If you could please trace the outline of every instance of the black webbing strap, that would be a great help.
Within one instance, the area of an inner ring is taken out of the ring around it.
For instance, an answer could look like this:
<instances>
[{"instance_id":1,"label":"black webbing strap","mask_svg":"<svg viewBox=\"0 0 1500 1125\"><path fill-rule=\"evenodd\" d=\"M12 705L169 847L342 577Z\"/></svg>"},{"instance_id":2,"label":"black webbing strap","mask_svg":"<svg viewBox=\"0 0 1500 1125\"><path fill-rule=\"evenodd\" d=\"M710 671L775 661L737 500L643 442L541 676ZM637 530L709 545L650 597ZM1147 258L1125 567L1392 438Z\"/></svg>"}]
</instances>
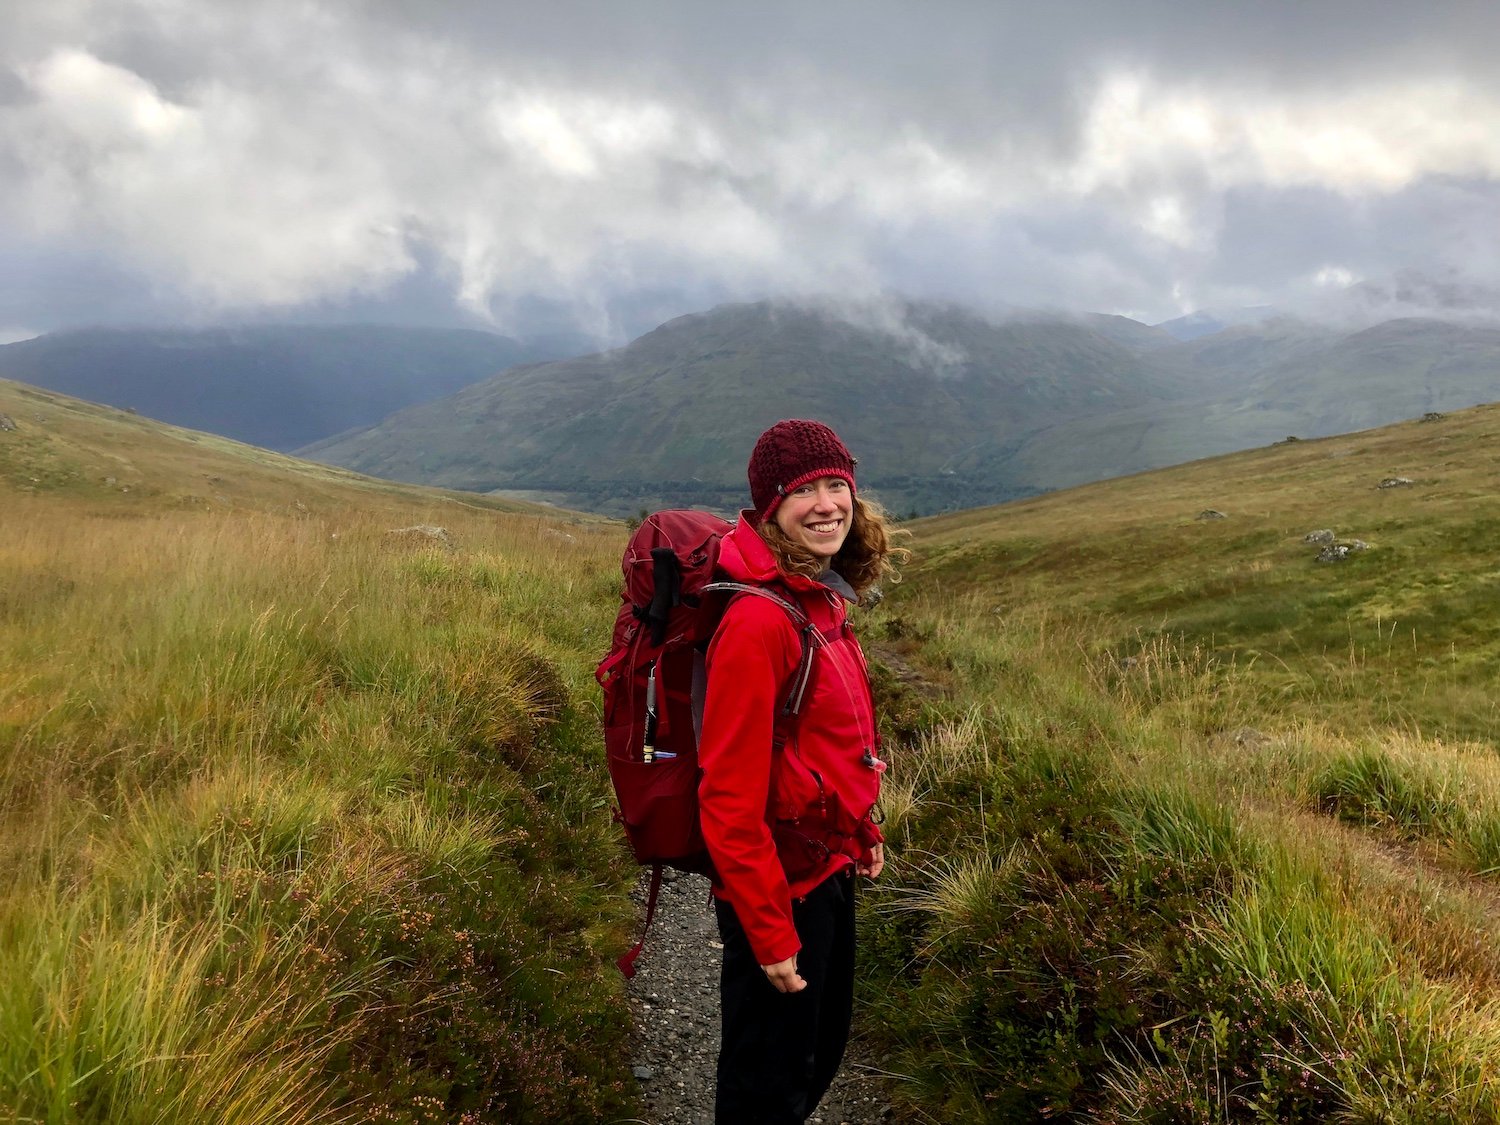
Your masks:
<instances>
[{"instance_id":1,"label":"black webbing strap","mask_svg":"<svg viewBox=\"0 0 1500 1125\"><path fill-rule=\"evenodd\" d=\"M653 597L644 615L651 628L651 642L653 646L660 646L665 642L670 610L681 603L681 572L675 553L670 547L658 547L651 551L653 563Z\"/></svg>"}]
</instances>

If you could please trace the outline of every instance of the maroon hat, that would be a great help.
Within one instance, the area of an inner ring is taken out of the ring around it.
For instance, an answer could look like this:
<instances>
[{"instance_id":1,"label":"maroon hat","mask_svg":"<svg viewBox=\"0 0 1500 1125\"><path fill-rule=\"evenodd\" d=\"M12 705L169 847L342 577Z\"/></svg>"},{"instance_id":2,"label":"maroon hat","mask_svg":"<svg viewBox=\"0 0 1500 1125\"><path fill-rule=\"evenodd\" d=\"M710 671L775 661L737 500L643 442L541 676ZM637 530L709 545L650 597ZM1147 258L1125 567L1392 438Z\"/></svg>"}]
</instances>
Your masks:
<instances>
[{"instance_id":1,"label":"maroon hat","mask_svg":"<svg viewBox=\"0 0 1500 1125\"><path fill-rule=\"evenodd\" d=\"M760 436L751 454L748 473L753 508L761 521L770 518L783 497L801 485L828 476L843 478L853 492L855 487L854 468L857 462L833 430L821 423L809 420L784 420L775 424Z\"/></svg>"}]
</instances>

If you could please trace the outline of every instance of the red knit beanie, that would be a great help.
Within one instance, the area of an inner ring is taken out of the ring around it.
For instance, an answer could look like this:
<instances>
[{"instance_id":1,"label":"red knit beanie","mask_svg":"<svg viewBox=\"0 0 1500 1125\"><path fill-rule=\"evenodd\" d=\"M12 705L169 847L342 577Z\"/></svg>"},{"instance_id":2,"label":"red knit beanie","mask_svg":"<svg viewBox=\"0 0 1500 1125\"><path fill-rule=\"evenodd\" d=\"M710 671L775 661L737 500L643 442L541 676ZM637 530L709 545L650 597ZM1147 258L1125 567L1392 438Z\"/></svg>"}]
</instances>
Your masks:
<instances>
[{"instance_id":1,"label":"red knit beanie","mask_svg":"<svg viewBox=\"0 0 1500 1125\"><path fill-rule=\"evenodd\" d=\"M821 423L809 420L784 420L775 424L760 436L751 454L748 471L752 502L760 522L770 518L783 497L802 485L827 476L839 477L847 482L852 492L855 488L854 469L857 462L833 430Z\"/></svg>"}]
</instances>

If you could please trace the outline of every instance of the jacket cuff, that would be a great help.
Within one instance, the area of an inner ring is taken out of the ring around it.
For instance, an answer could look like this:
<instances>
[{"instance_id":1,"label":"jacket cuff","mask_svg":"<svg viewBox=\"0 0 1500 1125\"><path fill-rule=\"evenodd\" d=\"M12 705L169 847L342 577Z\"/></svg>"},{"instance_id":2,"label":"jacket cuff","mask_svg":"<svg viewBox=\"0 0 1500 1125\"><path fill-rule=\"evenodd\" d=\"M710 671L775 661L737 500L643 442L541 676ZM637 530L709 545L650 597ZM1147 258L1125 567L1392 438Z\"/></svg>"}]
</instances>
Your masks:
<instances>
[{"instance_id":1,"label":"jacket cuff","mask_svg":"<svg viewBox=\"0 0 1500 1125\"><path fill-rule=\"evenodd\" d=\"M759 965L764 966L778 963L796 955L802 946L794 931L789 938L784 937L774 940L770 945L762 946L755 942L751 942L753 952Z\"/></svg>"}]
</instances>

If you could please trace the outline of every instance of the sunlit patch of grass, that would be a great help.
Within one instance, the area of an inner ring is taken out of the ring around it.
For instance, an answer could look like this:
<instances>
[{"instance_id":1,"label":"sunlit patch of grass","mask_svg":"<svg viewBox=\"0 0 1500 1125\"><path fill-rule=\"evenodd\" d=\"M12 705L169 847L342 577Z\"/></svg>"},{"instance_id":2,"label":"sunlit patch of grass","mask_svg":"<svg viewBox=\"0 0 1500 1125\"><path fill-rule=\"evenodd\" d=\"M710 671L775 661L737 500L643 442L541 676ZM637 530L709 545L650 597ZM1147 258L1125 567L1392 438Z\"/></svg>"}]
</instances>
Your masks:
<instances>
[{"instance_id":1,"label":"sunlit patch of grass","mask_svg":"<svg viewBox=\"0 0 1500 1125\"><path fill-rule=\"evenodd\" d=\"M212 923L173 922L148 914L118 923L65 900L51 899L20 909L8 902L0 926L11 967L0 975L0 1018L5 1046L0 1052L0 1098L19 1119L190 1123L208 1120L254 1124L353 1120L356 1115L331 1103L321 1069L360 1035L363 985L359 977L328 974L314 986L298 933L256 934L239 943L231 970L222 959L222 936ZM342 1006L341 1019L329 1020L334 1005Z\"/></svg>"},{"instance_id":2,"label":"sunlit patch of grass","mask_svg":"<svg viewBox=\"0 0 1500 1125\"><path fill-rule=\"evenodd\" d=\"M1002 855L992 855L982 847L963 855L938 855L919 865L910 877L916 882L906 884L882 902L881 909L912 912L930 917L930 927L939 942L961 937L984 943L1005 924L1010 908L1008 904L1013 888L1026 869L1025 847L1015 844Z\"/></svg>"}]
</instances>

